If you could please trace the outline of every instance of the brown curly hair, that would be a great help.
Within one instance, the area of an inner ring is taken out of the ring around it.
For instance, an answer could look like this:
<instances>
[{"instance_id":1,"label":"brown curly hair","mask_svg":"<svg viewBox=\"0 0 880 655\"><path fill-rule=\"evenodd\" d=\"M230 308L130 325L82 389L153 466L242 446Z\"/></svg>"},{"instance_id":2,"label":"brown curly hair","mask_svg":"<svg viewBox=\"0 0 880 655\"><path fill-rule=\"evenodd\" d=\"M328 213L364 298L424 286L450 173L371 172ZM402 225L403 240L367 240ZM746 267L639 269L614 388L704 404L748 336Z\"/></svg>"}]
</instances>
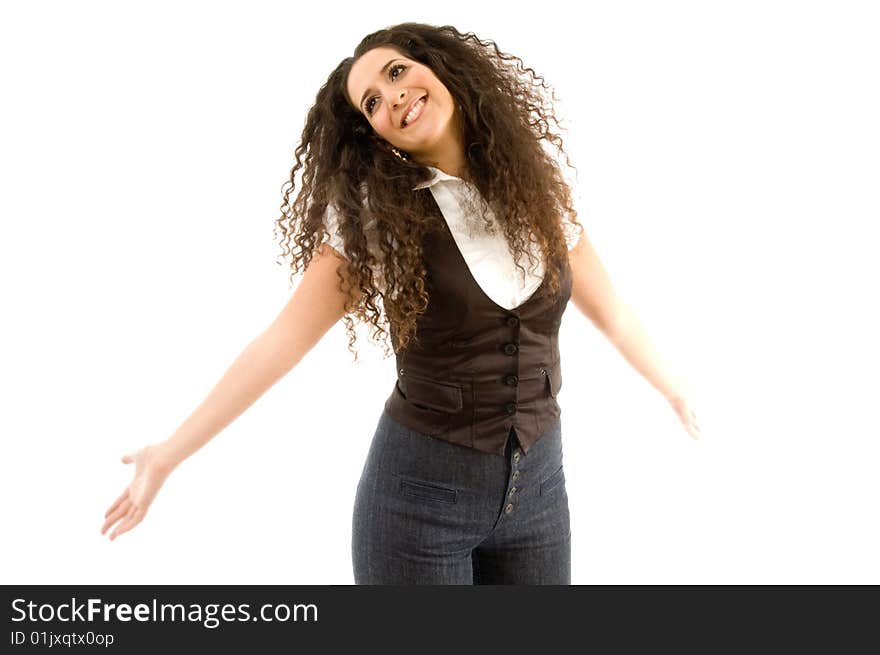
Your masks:
<instances>
[{"instance_id":1,"label":"brown curly hair","mask_svg":"<svg viewBox=\"0 0 880 655\"><path fill-rule=\"evenodd\" d=\"M353 316L373 326L372 340L378 343L382 334L391 334L395 354L413 336L417 343L417 318L427 308L426 269L422 256L422 240L427 231L436 228L438 209L427 189L413 191L413 187L432 178L432 171L405 155L397 156L350 101L346 89L349 71L357 58L375 47L386 46L427 66L448 89L462 116L466 177L494 213L521 271L520 256L524 253L534 263L526 245L531 233L545 256L548 294L559 290L559 276L568 256L562 221L583 231L574 208L570 189L549 145L553 145L573 169L559 135L551 130L551 122L560 128L547 92L557 99L551 88L518 58L500 51L495 43L450 27L408 22L372 32L357 45L353 56L343 59L320 89L306 119L289 178L283 185L282 216L276 220L275 235L281 234L282 258L291 255L291 277L307 267L315 251L327 238L325 214L330 203L338 210L338 230L346 252L337 271L341 291L347 294L345 322L351 352L357 362ZM382 261L368 250L364 224L374 226ZM301 168L301 188L292 206L288 202ZM377 286L376 266L381 267L383 283Z\"/></svg>"}]
</instances>

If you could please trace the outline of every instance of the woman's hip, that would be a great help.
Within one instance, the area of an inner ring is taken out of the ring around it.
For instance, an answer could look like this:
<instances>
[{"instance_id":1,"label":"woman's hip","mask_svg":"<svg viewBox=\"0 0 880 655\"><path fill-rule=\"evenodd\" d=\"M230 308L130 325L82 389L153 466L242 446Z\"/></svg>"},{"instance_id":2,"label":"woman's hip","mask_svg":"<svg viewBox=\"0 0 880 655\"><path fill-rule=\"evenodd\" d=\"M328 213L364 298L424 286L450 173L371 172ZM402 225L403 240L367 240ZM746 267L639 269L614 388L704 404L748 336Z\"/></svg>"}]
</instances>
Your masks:
<instances>
[{"instance_id":1,"label":"woman's hip","mask_svg":"<svg viewBox=\"0 0 880 655\"><path fill-rule=\"evenodd\" d=\"M563 480L562 465L561 426L559 421L530 447L528 454L523 451L512 429L508 436L508 446L504 456L485 452L419 433L399 423L383 411L379 419L359 481L355 510L355 523L381 520L389 525L395 521L424 522L427 530L456 531L478 541L499 524L500 518L506 514L508 521L527 520L532 513L545 513L556 489Z\"/></svg>"}]
</instances>

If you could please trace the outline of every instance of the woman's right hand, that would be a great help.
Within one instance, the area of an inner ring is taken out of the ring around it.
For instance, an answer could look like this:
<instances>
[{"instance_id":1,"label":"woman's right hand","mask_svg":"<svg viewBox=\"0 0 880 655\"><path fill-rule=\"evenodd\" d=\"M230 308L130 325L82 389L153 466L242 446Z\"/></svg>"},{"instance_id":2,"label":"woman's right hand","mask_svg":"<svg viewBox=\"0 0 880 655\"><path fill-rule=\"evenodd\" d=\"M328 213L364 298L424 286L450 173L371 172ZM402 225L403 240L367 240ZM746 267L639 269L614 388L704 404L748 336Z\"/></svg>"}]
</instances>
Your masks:
<instances>
[{"instance_id":1,"label":"woman's right hand","mask_svg":"<svg viewBox=\"0 0 880 655\"><path fill-rule=\"evenodd\" d=\"M119 523L110 535L111 541L121 534L131 529L141 522L164 481L176 466L159 444L147 446L137 451L123 456L121 461L126 464L135 463L134 479L105 513L105 521L101 529L102 536L110 528L119 521Z\"/></svg>"}]
</instances>

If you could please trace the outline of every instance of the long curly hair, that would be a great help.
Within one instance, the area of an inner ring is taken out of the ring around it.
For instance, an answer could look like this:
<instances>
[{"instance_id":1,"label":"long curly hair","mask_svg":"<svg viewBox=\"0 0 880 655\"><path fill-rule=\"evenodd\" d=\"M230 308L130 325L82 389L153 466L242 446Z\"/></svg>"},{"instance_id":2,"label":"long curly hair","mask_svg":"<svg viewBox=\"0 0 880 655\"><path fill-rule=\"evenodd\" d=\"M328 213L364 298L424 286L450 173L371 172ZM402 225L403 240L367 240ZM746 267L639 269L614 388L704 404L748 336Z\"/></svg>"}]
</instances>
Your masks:
<instances>
[{"instance_id":1,"label":"long curly hair","mask_svg":"<svg viewBox=\"0 0 880 655\"><path fill-rule=\"evenodd\" d=\"M547 292L555 295L567 256L563 221L583 232L573 205L572 195L555 154L564 155L567 166L574 168L564 150L551 98L556 101L555 91L519 58L500 51L495 42L447 27L408 22L382 29L365 36L351 56L342 60L319 90L305 122L289 179L283 185L282 215L276 220L275 235L280 235L282 257L291 256L291 277L305 268L328 235L325 217L329 203L337 209L338 232L344 243L345 257L340 257L337 273L341 291L347 295L344 319L351 352L357 362L353 316L373 326L371 339L378 344L384 334L390 334L395 354L416 336L417 320L428 304L422 246L424 234L435 228L438 211L428 189L412 190L415 186L432 178L432 171L399 151L397 155L349 100L346 89L349 72L355 60L374 47L385 46L430 68L447 88L460 111L468 182L475 186L486 205L481 211L487 231L492 229L484 208L491 207L518 266L523 252L534 264L528 241L536 242L544 256ZM368 248L367 224L375 231L378 254ZM300 172L301 187L292 205L289 200Z\"/></svg>"}]
</instances>

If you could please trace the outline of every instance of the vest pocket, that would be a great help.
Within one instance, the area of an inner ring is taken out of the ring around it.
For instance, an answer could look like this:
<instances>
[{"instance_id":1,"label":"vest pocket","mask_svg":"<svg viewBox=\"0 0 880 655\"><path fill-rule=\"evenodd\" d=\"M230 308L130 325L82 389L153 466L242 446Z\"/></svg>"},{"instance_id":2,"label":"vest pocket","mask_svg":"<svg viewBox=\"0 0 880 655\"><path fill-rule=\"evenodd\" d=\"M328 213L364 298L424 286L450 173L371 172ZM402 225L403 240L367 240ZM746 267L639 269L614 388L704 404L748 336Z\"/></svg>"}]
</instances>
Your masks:
<instances>
[{"instance_id":1,"label":"vest pocket","mask_svg":"<svg viewBox=\"0 0 880 655\"><path fill-rule=\"evenodd\" d=\"M562 383L561 372L561 367L559 361L555 365L546 368L547 376L547 386L548 392L551 397L555 398L561 388Z\"/></svg>"},{"instance_id":2,"label":"vest pocket","mask_svg":"<svg viewBox=\"0 0 880 655\"><path fill-rule=\"evenodd\" d=\"M460 385L414 376L407 372L400 376L400 388L405 397L411 404L420 409L431 410L450 413L460 411L463 407L462 391Z\"/></svg>"},{"instance_id":3,"label":"vest pocket","mask_svg":"<svg viewBox=\"0 0 880 655\"><path fill-rule=\"evenodd\" d=\"M545 390L547 394L546 403L536 417L537 424L539 433L543 434L550 426L555 419L561 417L561 408L556 397L562 385L561 374L561 366L559 360L555 364L546 367L542 369L546 380L545 385Z\"/></svg>"},{"instance_id":4,"label":"vest pocket","mask_svg":"<svg viewBox=\"0 0 880 655\"><path fill-rule=\"evenodd\" d=\"M451 422L456 415L462 415L464 395L461 385L411 374L407 368L398 375L393 394L385 407L394 418L416 432L432 436L440 436L449 432Z\"/></svg>"}]
</instances>

